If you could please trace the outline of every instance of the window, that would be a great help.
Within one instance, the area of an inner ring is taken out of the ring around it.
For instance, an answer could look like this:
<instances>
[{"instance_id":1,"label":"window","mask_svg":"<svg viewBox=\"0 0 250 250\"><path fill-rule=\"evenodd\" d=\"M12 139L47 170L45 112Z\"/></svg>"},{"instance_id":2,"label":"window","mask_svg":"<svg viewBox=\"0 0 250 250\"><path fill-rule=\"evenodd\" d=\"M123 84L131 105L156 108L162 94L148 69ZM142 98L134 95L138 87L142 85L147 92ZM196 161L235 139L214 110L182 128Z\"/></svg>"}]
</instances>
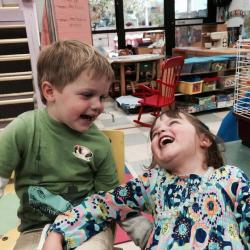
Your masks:
<instances>
[{"instance_id":1,"label":"window","mask_svg":"<svg viewBox=\"0 0 250 250\"><path fill-rule=\"evenodd\" d=\"M124 28L130 28L151 27L163 27L164 25L164 16L163 1L165 0L123 0L124 6Z\"/></svg>"},{"instance_id":2,"label":"window","mask_svg":"<svg viewBox=\"0 0 250 250\"><path fill-rule=\"evenodd\" d=\"M139 46L143 47L148 45L157 46L165 44L166 55L171 55L173 46L191 46L198 45L201 41L201 27L202 23L216 22L216 7L208 0L122 0L89 0L90 12L94 47L102 47L107 51L113 51L116 53L118 48L123 50L128 44L134 47ZM164 41L167 34L166 44ZM166 23L164 26L164 20Z\"/></svg>"},{"instance_id":3,"label":"window","mask_svg":"<svg viewBox=\"0 0 250 250\"><path fill-rule=\"evenodd\" d=\"M116 23L115 12L114 1L100 0L89 0L90 14L92 29L92 31L99 30L103 30L116 29Z\"/></svg>"},{"instance_id":4,"label":"window","mask_svg":"<svg viewBox=\"0 0 250 250\"><path fill-rule=\"evenodd\" d=\"M197 47L201 47L201 36L202 26L200 25L193 25L191 26L182 26L176 27L175 32L175 41L176 47L181 47L190 46Z\"/></svg>"},{"instance_id":5,"label":"window","mask_svg":"<svg viewBox=\"0 0 250 250\"><path fill-rule=\"evenodd\" d=\"M175 0L175 17L176 19L195 18L202 18L207 17L207 1L209 0L198 0L200 1L194 0Z\"/></svg>"}]
</instances>

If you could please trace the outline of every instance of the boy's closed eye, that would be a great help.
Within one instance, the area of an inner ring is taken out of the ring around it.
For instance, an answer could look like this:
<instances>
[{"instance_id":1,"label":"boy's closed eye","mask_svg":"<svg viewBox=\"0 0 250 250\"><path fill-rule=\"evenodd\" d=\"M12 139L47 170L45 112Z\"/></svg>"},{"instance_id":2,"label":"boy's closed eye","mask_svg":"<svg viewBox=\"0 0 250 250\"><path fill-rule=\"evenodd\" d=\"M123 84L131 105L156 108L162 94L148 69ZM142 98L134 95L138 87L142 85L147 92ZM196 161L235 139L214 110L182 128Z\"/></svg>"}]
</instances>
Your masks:
<instances>
[{"instance_id":1,"label":"boy's closed eye","mask_svg":"<svg viewBox=\"0 0 250 250\"><path fill-rule=\"evenodd\" d=\"M100 96L100 100L103 101L107 99L108 97L108 95L102 95L104 96Z\"/></svg>"},{"instance_id":2,"label":"boy's closed eye","mask_svg":"<svg viewBox=\"0 0 250 250\"><path fill-rule=\"evenodd\" d=\"M92 97L94 94L90 92L82 92L80 93L79 94L79 95L87 99Z\"/></svg>"}]
</instances>

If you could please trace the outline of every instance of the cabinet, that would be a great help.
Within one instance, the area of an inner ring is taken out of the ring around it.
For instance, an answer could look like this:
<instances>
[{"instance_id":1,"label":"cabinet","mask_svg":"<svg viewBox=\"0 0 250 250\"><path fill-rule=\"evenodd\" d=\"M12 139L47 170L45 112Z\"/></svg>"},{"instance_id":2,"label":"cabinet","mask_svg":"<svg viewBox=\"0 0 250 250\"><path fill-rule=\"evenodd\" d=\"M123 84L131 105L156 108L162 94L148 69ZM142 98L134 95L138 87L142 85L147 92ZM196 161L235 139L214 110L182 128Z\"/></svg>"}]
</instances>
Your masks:
<instances>
[{"instance_id":1,"label":"cabinet","mask_svg":"<svg viewBox=\"0 0 250 250\"><path fill-rule=\"evenodd\" d=\"M203 24L202 27L201 41L203 49L205 46L206 48L205 43L211 43L212 46L213 42L211 39L211 33L214 32L220 32L227 31L227 25L224 23L217 23L213 24L214 23L210 24Z\"/></svg>"},{"instance_id":2,"label":"cabinet","mask_svg":"<svg viewBox=\"0 0 250 250\"><path fill-rule=\"evenodd\" d=\"M0 130L4 127L18 115L26 111L34 109L34 96L31 65L30 60L30 56L26 31L22 14L17 5L13 7L0 7Z\"/></svg>"}]
</instances>

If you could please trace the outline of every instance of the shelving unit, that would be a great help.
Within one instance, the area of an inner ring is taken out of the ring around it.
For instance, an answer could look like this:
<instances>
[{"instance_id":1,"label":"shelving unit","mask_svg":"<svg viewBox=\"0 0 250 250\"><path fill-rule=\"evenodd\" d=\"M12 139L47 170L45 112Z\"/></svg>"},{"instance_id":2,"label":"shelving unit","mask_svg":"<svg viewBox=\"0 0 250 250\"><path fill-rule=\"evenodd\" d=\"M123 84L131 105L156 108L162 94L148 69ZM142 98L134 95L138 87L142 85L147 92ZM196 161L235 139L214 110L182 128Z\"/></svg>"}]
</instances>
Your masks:
<instances>
[{"instance_id":1,"label":"shelving unit","mask_svg":"<svg viewBox=\"0 0 250 250\"><path fill-rule=\"evenodd\" d=\"M5 126L17 116L25 111L34 109L34 102L33 79L31 67L31 57L29 51L28 41L26 33L26 29L22 12L17 5L10 7L0 7L0 129L4 128Z\"/></svg>"},{"instance_id":2,"label":"shelving unit","mask_svg":"<svg viewBox=\"0 0 250 250\"><path fill-rule=\"evenodd\" d=\"M219 88L216 85L216 89L194 94L183 94L176 96L176 106L185 111L192 113L200 112L205 111L222 109L229 108L233 106L233 97L234 87L224 88ZM221 77L226 76L235 75L235 67L230 69L226 69L221 71L214 71L194 73L184 73L180 76L195 76L208 77L208 76L212 77L216 76ZM214 101L209 105L209 98Z\"/></svg>"}]
</instances>

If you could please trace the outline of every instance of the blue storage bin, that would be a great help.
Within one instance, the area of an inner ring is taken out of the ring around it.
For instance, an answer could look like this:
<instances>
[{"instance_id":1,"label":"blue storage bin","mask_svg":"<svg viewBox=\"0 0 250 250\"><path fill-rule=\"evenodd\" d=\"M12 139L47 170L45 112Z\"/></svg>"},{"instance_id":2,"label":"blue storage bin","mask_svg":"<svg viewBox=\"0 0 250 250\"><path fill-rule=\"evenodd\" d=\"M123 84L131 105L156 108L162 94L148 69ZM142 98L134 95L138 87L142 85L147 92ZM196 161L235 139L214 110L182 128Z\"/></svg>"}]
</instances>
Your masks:
<instances>
[{"instance_id":1,"label":"blue storage bin","mask_svg":"<svg viewBox=\"0 0 250 250\"><path fill-rule=\"evenodd\" d=\"M191 58L186 59L184 60L184 64L182 68L182 73L191 73L192 71L192 67L193 63L191 59L190 61Z\"/></svg>"},{"instance_id":2,"label":"blue storage bin","mask_svg":"<svg viewBox=\"0 0 250 250\"><path fill-rule=\"evenodd\" d=\"M211 67L212 60L208 57L193 57L192 60L193 64L192 69L192 73L198 73L209 72Z\"/></svg>"},{"instance_id":3,"label":"blue storage bin","mask_svg":"<svg viewBox=\"0 0 250 250\"><path fill-rule=\"evenodd\" d=\"M221 55L218 57L226 58L228 61L227 68L230 69L235 69L236 67L236 60L237 56L235 55Z\"/></svg>"},{"instance_id":4,"label":"blue storage bin","mask_svg":"<svg viewBox=\"0 0 250 250\"><path fill-rule=\"evenodd\" d=\"M226 69L227 68L228 60L227 58L219 56L213 56L211 57L210 57L212 61L211 67L211 71L222 71Z\"/></svg>"}]
</instances>

